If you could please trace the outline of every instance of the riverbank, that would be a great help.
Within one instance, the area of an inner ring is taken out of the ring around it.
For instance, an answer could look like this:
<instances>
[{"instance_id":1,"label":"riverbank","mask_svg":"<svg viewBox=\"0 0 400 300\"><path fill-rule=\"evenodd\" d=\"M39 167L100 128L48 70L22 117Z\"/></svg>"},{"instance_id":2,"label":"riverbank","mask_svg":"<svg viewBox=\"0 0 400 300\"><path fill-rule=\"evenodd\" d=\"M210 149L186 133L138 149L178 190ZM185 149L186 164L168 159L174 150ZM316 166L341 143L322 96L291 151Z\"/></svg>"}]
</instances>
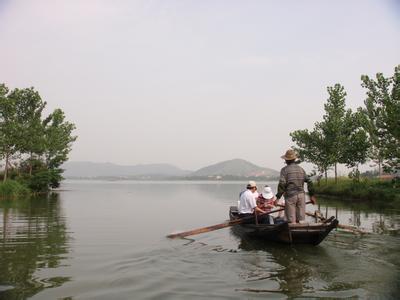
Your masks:
<instances>
[{"instance_id":1,"label":"riverbank","mask_svg":"<svg viewBox=\"0 0 400 300\"><path fill-rule=\"evenodd\" d=\"M193 237L190 243L185 240L170 240L163 237L169 233L219 223L226 219L228 206L235 204L239 192L243 187L243 182L230 183L222 182L183 182L83 181L63 181L63 192L36 198L32 202L25 198L20 201L0 201L0 228L3 228L0 261L1 270L0 275L0 299L81 299L131 299L133 294L138 299L174 299L178 300L196 298L221 299L265 298L274 297L283 299L304 298L324 299L350 298L371 299L396 299L398 292L397 285L400 274L400 240L397 231L400 227L400 219L397 213L370 208L364 210L341 201L339 208L320 198L318 203L320 211L329 216L337 216L341 224L359 227L366 231L376 233L359 236L340 231L332 232L318 247L282 245L239 237L229 227ZM141 198L151 205L144 205L139 213L132 217ZM146 226L145 235L141 224L149 224L149 216L158 221ZM258 293L243 291L249 287ZM270 186L276 191L276 182Z\"/></svg>"},{"instance_id":2,"label":"riverbank","mask_svg":"<svg viewBox=\"0 0 400 300\"><path fill-rule=\"evenodd\" d=\"M330 179L326 182L322 180L319 185L315 183L315 189L316 195L323 195L343 199L343 201L350 201L366 203L371 202L375 205L396 208L400 208L400 187L398 183L394 185L394 182L389 180L369 179L361 179L359 183L347 178L339 178L336 184L334 179Z\"/></svg>"},{"instance_id":3,"label":"riverbank","mask_svg":"<svg viewBox=\"0 0 400 300\"><path fill-rule=\"evenodd\" d=\"M4 182L0 182L0 198L10 198L22 196L31 194L32 192L28 187L21 183L17 181L13 180L8 180Z\"/></svg>"}]
</instances>

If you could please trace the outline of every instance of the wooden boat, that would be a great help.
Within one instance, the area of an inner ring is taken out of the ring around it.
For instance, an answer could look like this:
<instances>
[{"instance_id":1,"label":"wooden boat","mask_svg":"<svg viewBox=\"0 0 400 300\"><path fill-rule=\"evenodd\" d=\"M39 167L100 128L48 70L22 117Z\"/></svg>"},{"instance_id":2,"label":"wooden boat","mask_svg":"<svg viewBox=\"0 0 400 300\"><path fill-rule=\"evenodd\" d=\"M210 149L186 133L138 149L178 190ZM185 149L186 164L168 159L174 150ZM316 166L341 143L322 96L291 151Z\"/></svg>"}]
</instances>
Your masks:
<instances>
[{"instance_id":1,"label":"wooden boat","mask_svg":"<svg viewBox=\"0 0 400 300\"><path fill-rule=\"evenodd\" d=\"M238 224L233 226L232 230L236 235L243 236L271 241L281 242L291 244L308 244L317 245L322 242L331 231L338 226L338 220L332 217L323 222L319 223L290 224L286 222L271 225L267 224L256 224L252 223L246 224ZM230 220L239 220L237 206L231 206L229 212Z\"/></svg>"}]
</instances>

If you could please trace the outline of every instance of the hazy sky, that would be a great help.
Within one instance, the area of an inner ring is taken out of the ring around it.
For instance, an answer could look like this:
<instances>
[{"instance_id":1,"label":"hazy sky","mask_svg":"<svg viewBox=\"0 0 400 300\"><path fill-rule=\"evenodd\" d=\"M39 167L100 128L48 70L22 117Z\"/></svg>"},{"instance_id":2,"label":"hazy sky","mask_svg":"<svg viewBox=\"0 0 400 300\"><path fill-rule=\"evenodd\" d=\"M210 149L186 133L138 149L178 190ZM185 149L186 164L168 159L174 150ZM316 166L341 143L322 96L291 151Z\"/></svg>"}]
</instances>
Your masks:
<instances>
[{"instance_id":1,"label":"hazy sky","mask_svg":"<svg viewBox=\"0 0 400 300\"><path fill-rule=\"evenodd\" d=\"M338 1L194 1L50 0L0 0L0 81L12 88L34 86L48 103L48 112L57 107L62 108L70 121L76 124L78 138L70 155L70 161L112 162L120 164L169 163L185 169L195 169L227 159L242 158L262 166L278 169L283 165L280 157L292 144L289 133L297 129L312 128L314 123L323 117L323 105L327 98L326 87L339 82L344 85L348 94L347 103L351 109L363 105L364 92L360 85L360 74L374 75L378 71L392 76L395 65L400 64L400 1L365 0L355 1L346 0Z\"/></svg>"}]
</instances>

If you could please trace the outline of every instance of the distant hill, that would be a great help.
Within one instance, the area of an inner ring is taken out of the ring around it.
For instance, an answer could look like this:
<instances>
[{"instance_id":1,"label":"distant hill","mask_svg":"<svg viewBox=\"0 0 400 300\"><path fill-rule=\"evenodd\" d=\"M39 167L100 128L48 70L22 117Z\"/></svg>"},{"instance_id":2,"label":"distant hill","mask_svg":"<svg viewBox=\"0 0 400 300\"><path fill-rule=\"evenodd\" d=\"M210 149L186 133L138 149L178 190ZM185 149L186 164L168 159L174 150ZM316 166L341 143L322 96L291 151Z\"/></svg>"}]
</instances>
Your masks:
<instances>
[{"instance_id":1,"label":"distant hill","mask_svg":"<svg viewBox=\"0 0 400 300\"><path fill-rule=\"evenodd\" d=\"M224 161L219 163L202 168L190 174L189 173L189 177L215 177L219 176L223 178L229 176L246 178L251 177L258 177L275 178L279 176L279 172L275 170L258 166L247 161L242 159L234 159L232 160Z\"/></svg>"},{"instance_id":2,"label":"distant hill","mask_svg":"<svg viewBox=\"0 0 400 300\"><path fill-rule=\"evenodd\" d=\"M90 178L145 179L219 179L234 180L252 178L275 178L279 176L279 172L272 169L260 167L242 159L233 159L202 168L194 172L181 169L175 166L168 164L146 164L126 166L109 163L81 162L67 162L61 167L65 170L63 174L64 178Z\"/></svg>"},{"instance_id":3,"label":"distant hill","mask_svg":"<svg viewBox=\"0 0 400 300\"><path fill-rule=\"evenodd\" d=\"M108 177L166 177L185 176L192 172L190 171L183 170L172 165L166 164L148 164L128 166L124 166L111 163L80 162L79 162L67 162L61 167L65 170L63 176L67 178L85 178Z\"/></svg>"}]
</instances>

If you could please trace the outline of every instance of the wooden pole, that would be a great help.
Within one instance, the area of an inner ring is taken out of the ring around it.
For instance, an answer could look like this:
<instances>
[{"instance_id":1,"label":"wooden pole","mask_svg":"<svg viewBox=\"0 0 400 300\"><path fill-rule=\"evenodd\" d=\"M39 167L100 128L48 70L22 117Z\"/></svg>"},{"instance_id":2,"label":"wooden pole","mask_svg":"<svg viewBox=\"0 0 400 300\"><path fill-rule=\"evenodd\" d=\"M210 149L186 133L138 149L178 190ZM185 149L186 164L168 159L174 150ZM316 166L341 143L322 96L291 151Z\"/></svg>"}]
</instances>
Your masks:
<instances>
[{"instance_id":1,"label":"wooden pole","mask_svg":"<svg viewBox=\"0 0 400 300\"><path fill-rule=\"evenodd\" d=\"M212 231L220 229L239 224L242 224L252 220L254 220L254 216L248 216L250 217L246 217L235 220L230 221L226 221L223 223L218 224L200 228L195 229L183 232L170 234L165 237L170 238L182 238L188 236ZM267 215L284 210L284 208L279 208L281 209L277 209L264 213L265 214L260 214L257 216L262 216ZM313 202L309 201L305 203L308 204Z\"/></svg>"},{"instance_id":2,"label":"wooden pole","mask_svg":"<svg viewBox=\"0 0 400 300\"><path fill-rule=\"evenodd\" d=\"M353 226L348 225L338 224L337 227L341 229L349 230L355 233L361 233L363 234L368 233L368 232L360 230ZM320 214L322 213L316 211L314 214L309 212L306 212L306 215L314 217L317 219L321 219L319 220L324 221L327 219Z\"/></svg>"},{"instance_id":3,"label":"wooden pole","mask_svg":"<svg viewBox=\"0 0 400 300\"><path fill-rule=\"evenodd\" d=\"M226 221L223 223L218 224L200 228L178 233L175 233L167 235L167 238L182 238L188 236L212 231L220 229L239 224L245 223L249 221L254 220L254 216L248 216L250 217L246 217L235 220L230 221ZM267 215L284 210L284 208L280 208L280 209L273 210L264 214L260 214L259 216Z\"/></svg>"}]
</instances>

